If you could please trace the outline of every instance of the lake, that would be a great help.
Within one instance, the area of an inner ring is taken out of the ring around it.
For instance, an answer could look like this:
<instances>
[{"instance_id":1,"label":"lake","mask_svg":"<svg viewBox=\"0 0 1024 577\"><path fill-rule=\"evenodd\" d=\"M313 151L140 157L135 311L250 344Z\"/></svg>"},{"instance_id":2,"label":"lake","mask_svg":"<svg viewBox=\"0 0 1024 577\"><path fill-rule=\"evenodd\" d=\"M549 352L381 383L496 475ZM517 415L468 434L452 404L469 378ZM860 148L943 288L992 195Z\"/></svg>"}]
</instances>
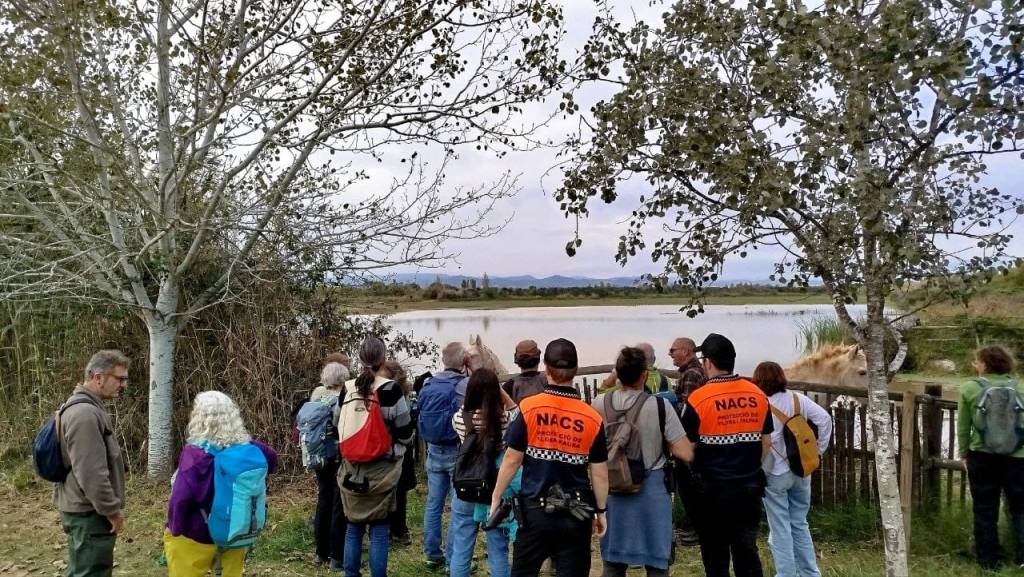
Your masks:
<instances>
[{"instance_id":1,"label":"lake","mask_svg":"<svg viewBox=\"0 0 1024 577\"><path fill-rule=\"evenodd\" d=\"M773 360L785 366L800 358L803 345L799 335L799 325L816 316L835 317L831 305L729 305L707 306L704 313L691 320L674 305L639 305L634 306L537 307L490 310L447 309L403 312L390 317L389 322L398 330L420 339L428 338L440 345L456 340L466 342L471 334L481 334L484 343L498 354L509 370L515 370L512 351L519 340L530 338L536 340L542 350L547 342L558 337L568 338L576 344L581 365L613 364L619 347L647 340L655 347L657 367L672 368L668 350L675 337L691 337L698 343L710 332L722 333L733 341L737 350L737 372L749 375L760 361ZM850 312L856 316L863 315L863 306L852 306Z\"/></svg>"}]
</instances>

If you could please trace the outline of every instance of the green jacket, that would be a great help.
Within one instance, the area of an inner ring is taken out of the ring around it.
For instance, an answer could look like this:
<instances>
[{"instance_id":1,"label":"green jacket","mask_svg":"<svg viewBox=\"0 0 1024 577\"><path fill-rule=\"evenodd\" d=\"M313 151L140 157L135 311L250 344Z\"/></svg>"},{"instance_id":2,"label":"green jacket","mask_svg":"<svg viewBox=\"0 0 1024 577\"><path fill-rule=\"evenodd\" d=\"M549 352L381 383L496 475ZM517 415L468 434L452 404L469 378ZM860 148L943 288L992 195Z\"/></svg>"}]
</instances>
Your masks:
<instances>
[{"instance_id":1,"label":"green jacket","mask_svg":"<svg viewBox=\"0 0 1024 577\"><path fill-rule=\"evenodd\" d=\"M981 396L982 386L974 379L960 385L960 396L958 404L957 429L957 438L960 457L964 457L968 451L989 452L985 447L980 432L973 427L973 417L977 402ZM1009 381L1015 381L1009 375L985 375L984 377L993 385L1005 384ZM1024 444L1010 456L1024 458ZM1024 398L1024 384L1017 382L1017 391Z\"/></svg>"}]
</instances>

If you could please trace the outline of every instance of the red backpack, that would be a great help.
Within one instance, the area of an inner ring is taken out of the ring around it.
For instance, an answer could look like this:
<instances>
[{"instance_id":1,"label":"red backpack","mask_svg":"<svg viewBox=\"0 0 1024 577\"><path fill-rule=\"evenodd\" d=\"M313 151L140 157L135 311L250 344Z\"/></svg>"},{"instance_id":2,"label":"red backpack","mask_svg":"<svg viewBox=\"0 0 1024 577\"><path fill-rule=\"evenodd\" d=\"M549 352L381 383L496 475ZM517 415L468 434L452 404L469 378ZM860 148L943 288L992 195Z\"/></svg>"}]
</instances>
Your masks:
<instances>
[{"instance_id":1,"label":"red backpack","mask_svg":"<svg viewBox=\"0 0 1024 577\"><path fill-rule=\"evenodd\" d=\"M382 415L376 389L368 400L357 394L349 395L341 405L338 419L339 447L342 458L352 463L366 463L374 461L389 453L392 448L392 439Z\"/></svg>"}]
</instances>

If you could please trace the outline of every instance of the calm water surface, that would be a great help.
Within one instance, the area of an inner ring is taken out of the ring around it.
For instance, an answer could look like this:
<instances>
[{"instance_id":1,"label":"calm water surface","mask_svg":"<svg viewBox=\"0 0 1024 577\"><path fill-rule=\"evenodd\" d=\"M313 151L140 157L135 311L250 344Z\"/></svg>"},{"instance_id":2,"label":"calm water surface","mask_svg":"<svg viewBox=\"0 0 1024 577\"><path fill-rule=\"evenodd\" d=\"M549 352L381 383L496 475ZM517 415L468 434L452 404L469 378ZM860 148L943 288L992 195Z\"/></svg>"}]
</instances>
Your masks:
<instances>
[{"instance_id":1,"label":"calm water surface","mask_svg":"<svg viewBox=\"0 0 1024 577\"><path fill-rule=\"evenodd\" d=\"M799 338L799 324L819 315L831 318L835 313L830 305L731 305L708 306L702 314L691 320L674 305L642 305L636 306L539 307L492 310L466 310L460 309L413 311L393 315L389 322L399 331L412 333L415 338L428 338L441 345L454 340L466 342L471 334L480 334L485 344L498 354L509 370L514 370L513 353L515 345L519 340L531 338L537 341L542 349L547 342L558 337L568 338L576 344L582 366L613 363L619 347L642 341L650 342L655 348L658 367L672 368L668 350L674 338L684 336L692 338L698 343L710 332L718 332L732 339L737 349L737 371L749 375L760 361L773 360L785 366L800 357L802 343ZM863 307L851 307L853 315L863 314Z\"/></svg>"}]
</instances>

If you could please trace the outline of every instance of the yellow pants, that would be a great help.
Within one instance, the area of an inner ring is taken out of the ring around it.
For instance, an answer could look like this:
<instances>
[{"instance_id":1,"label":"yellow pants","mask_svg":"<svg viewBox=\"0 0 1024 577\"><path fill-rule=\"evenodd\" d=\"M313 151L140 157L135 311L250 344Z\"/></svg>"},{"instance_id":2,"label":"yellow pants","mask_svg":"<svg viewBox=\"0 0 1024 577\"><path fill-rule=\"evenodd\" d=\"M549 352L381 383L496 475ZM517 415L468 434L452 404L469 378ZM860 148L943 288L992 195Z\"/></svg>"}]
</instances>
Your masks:
<instances>
[{"instance_id":1,"label":"yellow pants","mask_svg":"<svg viewBox=\"0 0 1024 577\"><path fill-rule=\"evenodd\" d=\"M172 536L166 529L163 537L168 570L168 577L204 577L216 575L215 568L217 557L218 549L215 545L199 543L184 536ZM239 549L220 549L220 557L221 577L241 577L247 548Z\"/></svg>"}]
</instances>

